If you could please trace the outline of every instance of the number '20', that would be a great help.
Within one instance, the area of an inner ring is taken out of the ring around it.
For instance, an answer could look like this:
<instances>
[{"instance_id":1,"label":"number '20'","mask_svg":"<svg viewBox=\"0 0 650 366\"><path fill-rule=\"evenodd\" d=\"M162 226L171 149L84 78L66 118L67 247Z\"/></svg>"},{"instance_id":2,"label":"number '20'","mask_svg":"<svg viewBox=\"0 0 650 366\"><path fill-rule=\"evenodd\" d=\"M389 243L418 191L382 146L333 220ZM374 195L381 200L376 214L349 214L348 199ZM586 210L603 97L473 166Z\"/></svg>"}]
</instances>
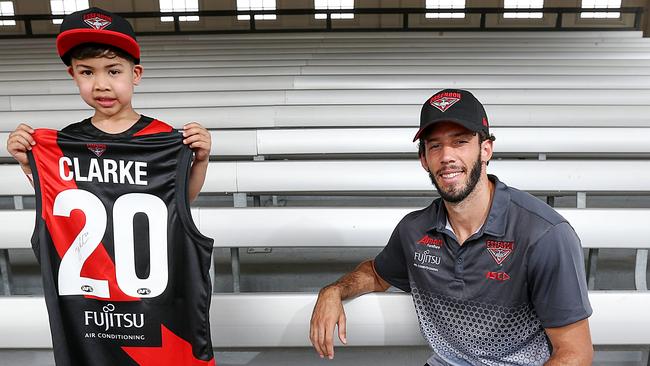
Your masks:
<instances>
[{"instance_id":1,"label":"number '20'","mask_svg":"<svg viewBox=\"0 0 650 366\"><path fill-rule=\"evenodd\" d=\"M168 211L166 205L160 198L150 194L140 193L129 193L119 197L115 202L113 208L113 228L115 267L117 285L127 296L146 298L156 297L164 291L168 282L167 247L167 227ZM86 223L63 256L59 268L58 279L59 295L91 295L102 298L111 297L107 280L95 279L81 276L81 271L85 262L100 244L107 226L107 214L104 206L97 196L87 191L79 189L69 189L59 193L54 200L53 215L58 216L69 217L71 212L76 209L82 210L86 218ZM150 269L148 278L138 278L135 268L135 253L133 229L133 219L136 213L144 213L148 218L149 223Z\"/></svg>"}]
</instances>

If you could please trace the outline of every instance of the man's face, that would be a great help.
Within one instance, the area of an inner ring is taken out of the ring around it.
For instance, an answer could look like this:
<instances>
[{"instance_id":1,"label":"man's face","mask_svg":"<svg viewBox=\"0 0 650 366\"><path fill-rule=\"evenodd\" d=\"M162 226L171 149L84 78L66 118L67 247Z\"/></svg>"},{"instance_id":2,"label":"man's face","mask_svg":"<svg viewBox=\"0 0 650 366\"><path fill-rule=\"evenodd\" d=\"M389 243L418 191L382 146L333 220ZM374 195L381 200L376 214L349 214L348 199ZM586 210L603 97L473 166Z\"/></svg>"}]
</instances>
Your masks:
<instances>
[{"instance_id":1,"label":"man's face","mask_svg":"<svg viewBox=\"0 0 650 366\"><path fill-rule=\"evenodd\" d=\"M443 199L448 202L455 203L463 201L474 190L482 175L482 161L487 161L491 157L492 149L492 142L488 140L479 145L477 134L457 124L449 122L436 123L423 137L425 145L424 154L420 157L423 168L428 171L432 182Z\"/></svg>"}]
</instances>

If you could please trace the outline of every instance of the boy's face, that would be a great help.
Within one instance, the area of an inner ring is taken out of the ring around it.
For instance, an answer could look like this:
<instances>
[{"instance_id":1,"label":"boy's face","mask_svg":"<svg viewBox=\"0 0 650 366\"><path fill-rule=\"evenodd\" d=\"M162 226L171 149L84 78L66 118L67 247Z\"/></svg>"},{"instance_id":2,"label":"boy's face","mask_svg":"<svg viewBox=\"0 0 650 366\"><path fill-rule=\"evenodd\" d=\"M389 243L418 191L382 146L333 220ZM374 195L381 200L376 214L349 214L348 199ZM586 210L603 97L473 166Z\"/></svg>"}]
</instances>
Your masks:
<instances>
[{"instance_id":1,"label":"boy's face","mask_svg":"<svg viewBox=\"0 0 650 366\"><path fill-rule=\"evenodd\" d=\"M113 58L103 57L89 58L80 60L72 59L68 72L73 78L79 89L80 95L85 102L96 110L96 115L105 118L119 118L133 111L131 102L134 89L141 79L143 68L139 65L135 65L123 58L117 56Z\"/></svg>"}]
</instances>

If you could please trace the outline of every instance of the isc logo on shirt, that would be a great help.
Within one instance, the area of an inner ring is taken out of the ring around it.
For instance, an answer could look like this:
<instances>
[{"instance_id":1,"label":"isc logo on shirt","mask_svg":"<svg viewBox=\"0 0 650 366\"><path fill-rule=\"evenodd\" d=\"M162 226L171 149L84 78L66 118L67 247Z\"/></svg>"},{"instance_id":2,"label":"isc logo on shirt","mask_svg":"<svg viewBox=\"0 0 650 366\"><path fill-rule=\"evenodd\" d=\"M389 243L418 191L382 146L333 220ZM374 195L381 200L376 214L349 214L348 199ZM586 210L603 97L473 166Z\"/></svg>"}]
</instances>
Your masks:
<instances>
[{"instance_id":1,"label":"isc logo on shirt","mask_svg":"<svg viewBox=\"0 0 650 366\"><path fill-rule=\"evenodd\" d=\"M504 281L509 280L510 276L505 272L500 272L488 271L486 274L486 278L491 280Z\"/></svg>"}]
</instances>

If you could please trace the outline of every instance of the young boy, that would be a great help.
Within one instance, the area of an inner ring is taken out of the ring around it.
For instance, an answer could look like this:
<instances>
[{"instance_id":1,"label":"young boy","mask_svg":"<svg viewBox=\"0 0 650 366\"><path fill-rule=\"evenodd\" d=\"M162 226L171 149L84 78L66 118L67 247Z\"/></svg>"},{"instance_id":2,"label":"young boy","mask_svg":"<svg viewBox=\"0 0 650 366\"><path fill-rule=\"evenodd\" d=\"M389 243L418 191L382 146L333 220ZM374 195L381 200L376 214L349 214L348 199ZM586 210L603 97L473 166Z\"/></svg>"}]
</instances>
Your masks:
<instances>
[{"instance_id":1,"label":"young boy","mask_svg":"<svg viewBox=\"0 0 650 366\"><path fill-rule=\"evenodd\" d=\"M192 222L188 204L199 194L206 175L211 144L210 133L198 123L188 123L181 132L160 121L139 114L131 107L134 88L141 80L140 50L131 25L119 16L95 7L65 16L56 42L58 53L79 89L80 97L95 110L92 117L59 130L36 129L22 123L8 137L7 148L35 187L37 220L32 245L41 266L56 365L214 365L208 315L211 290L209 274L212 240L201 235Z\"/></svg>"},{"instance_id":2,"label":"young boy","mask_svg":"<svg viewBox=\"0 0 650 366\"><path fill-rule=\"evenodd\" d=\"M133 109L131 101L135 85L139 84L144 70L140 63L140 50L131 25L125 20L101 9L91 8L68 16L61 28L61 34L57 39L57 49L64 63L68 66L67 70L79 88L80 95L85 102L96 110L92 118L85 120L80 124L89 124L106 133L113 134L126 131L142 117ZM190 201L196 199L204 182L207 169L211 145L210 133L198 123L189 123L183 126L184 144L188 144L195 152L190 175L189 190ZM27 176L31 178L31 171L26 153L35 143L31 135L34 130L26 124L20 124L8 137L7 148L11 155L16 159ZM88 17L87 22L95 21L95 25L101 28L106 20L102 20L102 16L112 17L112 23L102 29L93 28L85 29L79 23L79 16L94 15L95 19Z\"/></svg>"}]
</instances>

